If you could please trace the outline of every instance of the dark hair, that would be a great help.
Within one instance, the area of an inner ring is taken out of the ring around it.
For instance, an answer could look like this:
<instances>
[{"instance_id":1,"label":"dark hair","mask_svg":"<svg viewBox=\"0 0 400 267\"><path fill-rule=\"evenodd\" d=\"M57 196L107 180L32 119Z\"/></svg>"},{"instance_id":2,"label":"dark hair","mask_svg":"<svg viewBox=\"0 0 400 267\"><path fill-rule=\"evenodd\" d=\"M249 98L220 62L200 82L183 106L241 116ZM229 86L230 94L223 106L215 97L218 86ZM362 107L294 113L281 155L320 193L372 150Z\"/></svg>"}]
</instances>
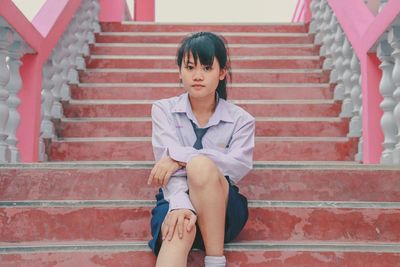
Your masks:
<instances>
[{"instance_id":1,"label":"dark hair","mask_svg":"<svg viewBox=\"0 0 400 267\"><path fill-rule=\"evenodd\" d=\"M194 58L195 64L197 64L197 59L199 58L200 63L205 66L212 66L215 57L217 59L221 69L226 69L227 74L223 80L220 80L216 90L220 98L227 99L227 92L226 88L227 84L227 76L231 78L232 74L231 74L229 54L228 52L226 40L222 37L210 32L197 32L183 39L177 53L177 64L180 69L181 67L183 58L186 57L188 61L191 53Z\"/></svg>"}]
</instances>

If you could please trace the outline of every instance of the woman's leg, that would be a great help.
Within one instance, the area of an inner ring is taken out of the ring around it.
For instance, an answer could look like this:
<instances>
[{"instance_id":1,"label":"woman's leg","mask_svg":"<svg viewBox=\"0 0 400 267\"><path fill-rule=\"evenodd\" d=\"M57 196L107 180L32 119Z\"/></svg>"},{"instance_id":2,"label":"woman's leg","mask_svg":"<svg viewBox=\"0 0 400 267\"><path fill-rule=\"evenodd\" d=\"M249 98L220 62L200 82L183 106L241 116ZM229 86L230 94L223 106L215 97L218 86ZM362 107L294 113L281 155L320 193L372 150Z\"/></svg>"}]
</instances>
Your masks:
<instances>
[{"instance_id":1,"label":"woman's leg","mask_svg":"<svg viewBox=\"0 0 400 267\"><path fill-rule=\"evenodd\" d=\"M187 163L186 168L188 178L189 194L192 203L197 213L197 220L204 242L207 257L208 256L223 256L224 242L225 222L226 208L228 199L229 185L226 179L212 160L204 156L195 156Z\"/></svg>"},{"instance_id":2,"label":"woman's leg","mask_svg":"<svg viewBox=\"0 0 400 267\"><path fill-rule=\"evenodd\" d=\"M184 231L182 240L181 238L180 240L177 229L175 229L173 237L170 241L166 239L163 241L157 258L156 267L187 267L187 258L193 244L195 238L196 232L196 227L193 227L190 232ZM189 222L186 218L184 224L184 229L186 229Z\"/></svg>"}]
</instances>

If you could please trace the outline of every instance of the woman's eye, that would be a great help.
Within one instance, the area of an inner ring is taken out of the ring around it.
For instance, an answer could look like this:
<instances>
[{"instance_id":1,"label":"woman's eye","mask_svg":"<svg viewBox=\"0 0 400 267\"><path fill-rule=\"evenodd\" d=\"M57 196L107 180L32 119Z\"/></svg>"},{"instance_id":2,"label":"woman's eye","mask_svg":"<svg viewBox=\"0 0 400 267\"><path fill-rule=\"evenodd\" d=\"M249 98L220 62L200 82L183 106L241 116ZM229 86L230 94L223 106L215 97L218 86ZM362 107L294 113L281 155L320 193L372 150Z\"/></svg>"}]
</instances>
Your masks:
<instances>
[{"instance_id":1,"label":"woman's eye","mask_svg":"<svg viewBox=\"0 0 400 267\"><path fill-rule=\"evenodd\" d=\"M188 65L187 64L186 69L191 70L193 69L193 66L190 66Z\"/></svg>"},{"instance_id":2,"label":"woman's eye","mask_svg":"<svg viewBox=\"0 0 400 267\"><path fill-rule=\"evenodd\" d=\"M213 70L212 69L212 67L210 66L204 66L204 70L209 71Z\"/></svg>"}]
</instances>

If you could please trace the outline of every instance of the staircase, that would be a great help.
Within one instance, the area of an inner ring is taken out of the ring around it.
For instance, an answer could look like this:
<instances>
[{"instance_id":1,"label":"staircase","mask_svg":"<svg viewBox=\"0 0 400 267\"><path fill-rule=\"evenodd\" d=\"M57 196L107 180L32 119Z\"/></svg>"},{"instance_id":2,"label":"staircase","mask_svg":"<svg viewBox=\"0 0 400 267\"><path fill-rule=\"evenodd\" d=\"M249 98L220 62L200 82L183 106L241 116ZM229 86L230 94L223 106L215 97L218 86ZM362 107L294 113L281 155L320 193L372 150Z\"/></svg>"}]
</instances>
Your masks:
<instances>
[{"instance_id":1,"label":"staircase","mask_svg":"<svg viewBox=\"0 0 400 267\"><path fill-rule=\"evenodd\" d=\"M197 31L211 31L223 33L228 41L232 60L233 80L227 94L231 101L243 107L256 117L256 129L255 168L239 185L243 193L249 197L250 216L246 227L234 243L226 245L226 255L230 266L337 267L375 266L384 267L400 266L400 170L391 167L361 165L354 162L358 140L346 137L349 121L339 117L341 104L333 99L333 85L329 83L329 74L321 69L323 59L303 24L225 25L170 25L127 23L102 23L102 32L96 36L96 44L91 47L91 57L87 59L87 70L80 74L80 85L70 87L73 100L63 106L65 117L57 125L59 139L47 146L50 163L9 165L0 167L0 266L154 266L155 258L146 245L150 237L149 220L157 188L146 184L152 164L150 107L153 100L182 94L174 61L178 43L187 33ZM202 266L204 253L195 250L189 256L189 266Z\"/></svg>"}]
</instances>

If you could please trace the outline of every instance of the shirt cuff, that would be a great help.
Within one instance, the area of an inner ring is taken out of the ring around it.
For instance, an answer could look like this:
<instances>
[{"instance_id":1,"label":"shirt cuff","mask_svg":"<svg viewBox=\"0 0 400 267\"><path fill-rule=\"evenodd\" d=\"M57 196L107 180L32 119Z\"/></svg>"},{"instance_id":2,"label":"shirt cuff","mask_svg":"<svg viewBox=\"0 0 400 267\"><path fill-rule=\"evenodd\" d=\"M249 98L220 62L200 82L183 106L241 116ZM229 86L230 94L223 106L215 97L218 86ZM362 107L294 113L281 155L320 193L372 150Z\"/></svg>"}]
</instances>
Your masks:
<instances>
[{"instance_id":1,"label":"shirt cuff","mask_svg":"<svg viewBox=\"0 0 400 267\"><path fill-rule=\"evenodd\" d=\"M169 208L168 212L172 211L170 210L183 209L187 209L191 210L196 213L196 211L193 206L189 198L189 196L187 193L183 192L180 192L170 197Z\"/></svg>"},{"instance_id":2,"label":"shirt cuff","mask_svg":"<svg viewBox=\"0 0 400 267\"><path fill-rule=\"evenodd\" d=\"M196 151L198 151L191 147L168 147L167 152L168 155L173 159L177 161L187 163L191 157L193 157Z\"/></svg>"}]
</instances>

